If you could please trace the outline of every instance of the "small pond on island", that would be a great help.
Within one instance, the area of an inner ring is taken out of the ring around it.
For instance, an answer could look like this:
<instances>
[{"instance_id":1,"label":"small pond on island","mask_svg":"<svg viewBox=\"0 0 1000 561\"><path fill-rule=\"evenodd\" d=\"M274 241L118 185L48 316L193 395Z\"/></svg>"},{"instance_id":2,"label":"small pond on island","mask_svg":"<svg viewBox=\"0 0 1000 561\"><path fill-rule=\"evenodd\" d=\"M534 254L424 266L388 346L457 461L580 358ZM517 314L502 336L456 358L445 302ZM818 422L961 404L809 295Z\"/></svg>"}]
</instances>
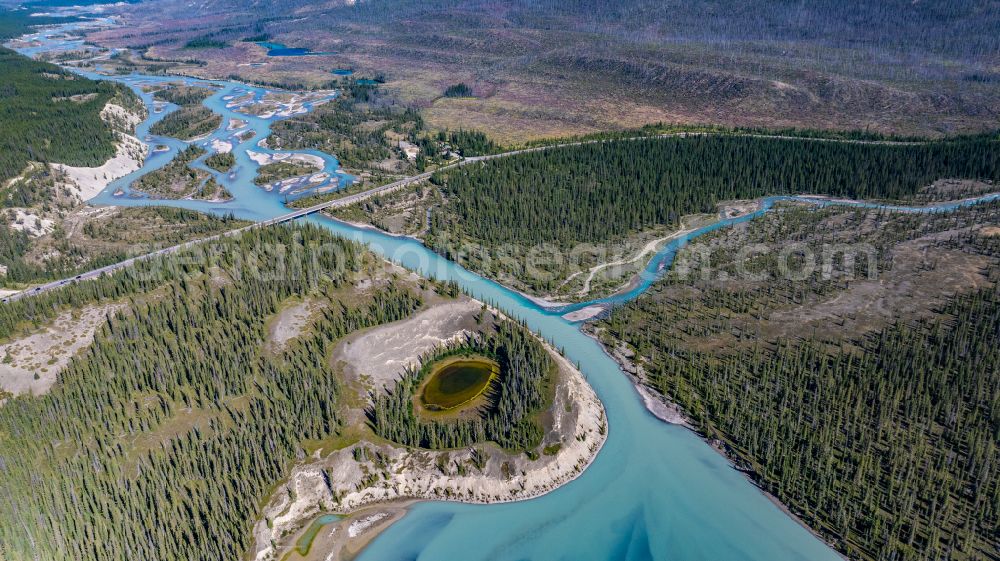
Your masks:
<instances>
[{"instance_id":1,"label":"small pond on island","mask_svg":"<svg viewBox=\"0 0 1000 561\"><path fill-rule=\"evenodd\" d=\"M500 371L499 365L492 360L482 357L463 357L444 359L433 365L422 393L423 404L429 411L446 411L455 409L472 401L484 393Z\"/></svg>"}]
</instances>

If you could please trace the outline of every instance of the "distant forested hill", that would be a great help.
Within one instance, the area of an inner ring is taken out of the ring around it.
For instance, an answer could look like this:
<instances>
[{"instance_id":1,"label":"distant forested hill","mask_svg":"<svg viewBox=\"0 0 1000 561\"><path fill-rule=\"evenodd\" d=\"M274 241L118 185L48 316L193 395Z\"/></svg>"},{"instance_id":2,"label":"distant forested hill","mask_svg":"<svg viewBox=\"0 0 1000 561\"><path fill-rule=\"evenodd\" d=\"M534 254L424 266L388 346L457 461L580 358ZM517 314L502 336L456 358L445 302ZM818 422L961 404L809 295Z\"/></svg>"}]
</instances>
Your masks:
<instances>
[{"instance_id":1,"label":"distant forested hill","mask_svg":"<svg viewBox=\"0 0 1000 561\"><path fill-rule=\"evenodd\" d=\"M995 59L1000 49L1000 37L995 31L999 16L991 0L944 0L936 2L913 2L909 0L888 0L876 3L859 0L818 0L807 2L775 2L766 0L686 2L682 0L630 0L616 3L602 0L504 0L498 3L481 0L372 0L355 3L304 2L293 0L265 2L231 0L222 3L262 16L287 17L291 8L314 11L346 22L383 25L410 20L420 25L436 20L442 32L476 28L487 29L506 21L514 30L531 29L559 32L590 32L636 44L672 41L728 43L732 49L745 50L754 42L798 44L897 53L948 55L982 60ZM297 22L320 27L322 22Z\"/></svg>"},{"instance_id":2,"label":"distant forested hill","mask_svg":"<svg viewBox=\"0 0 1000 561\"><path fill-rule=\"evenodd\" d=\"M116 96L132 97L124 88L108 82L90 80L71 73L51 64L34 61L5 48L0 48L0 124L0 182L16 176L25 168L28 161L54 162L90 166L99 165L114 155L114 132L100 117L100 112L107 102Z\"/></svg>"}]
</instances>

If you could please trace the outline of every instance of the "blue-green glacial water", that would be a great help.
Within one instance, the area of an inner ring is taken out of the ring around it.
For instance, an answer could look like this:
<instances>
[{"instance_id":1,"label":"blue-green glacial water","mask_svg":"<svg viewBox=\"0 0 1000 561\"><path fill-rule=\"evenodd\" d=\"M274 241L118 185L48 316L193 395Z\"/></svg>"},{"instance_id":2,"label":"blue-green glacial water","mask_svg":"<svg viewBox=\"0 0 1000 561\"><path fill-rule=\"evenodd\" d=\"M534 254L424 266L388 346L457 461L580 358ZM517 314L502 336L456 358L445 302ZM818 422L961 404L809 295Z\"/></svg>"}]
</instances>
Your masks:
<instances>
[{"instance_id":1,"label":"blue-green glacial water","mask_svg":"<svg viewBox=\"0 0 1000 561\"><path fill-rule=\"evenodd\" d=\"M324 52L315 52L308 48L288 47L282 43L265 41L256 42L257 44L267 49L267 56L273 57L278 56L302 56L317 55L332 54Z\"/></svg>"},{"instance_id":2,"label":"blue-green glacial water","mask_svg":"<svg viewBox=\"0 0 1000 561\"><path fill-rule=\"evenodd\" d=\"M659 560L686 561L822 561L840 559L836 553L777 507L719 454L689 430L661 422L647 411L627 377L597 343L560 315L594 303L547 309L513 291L470 272L436 254L414 240L360 228L316 215L304 219L323 226L336 234L365 243L377 253L431 278L456 281L471 294L523 320L576 362L606 407L609 428L606 444L592 465L576 480L544 496L527 501L495 505L425 502L415 505L407 515L377 538L360 556L360 561L421 560L461 561L488 560L582 561ZM258 167L247 152L275 153L257 146L280 116L256 117L235 112L237 102L251 96L258 100L267 90L227 81L207 81L157 76L87 76L121 81L136 90L150 108L150 117L138 127L137 136L153 146L168 146L168 151L151 153L141 170L116 181L90 202L103 205L167 205L260 220L289 212L283 203L286 193L268 192L252 183ZM208 84L218 90L204 104L224 117L222 128L198 143L212 151L212 141L230 142L238 164L232 173L216 173L216 177L236 198L230 202L155 200L133 192L128 187L138 177L165 164L186 144L178 140L149 135L149 126L172 109L168 104L157 111L150 95L141 92L142 85L178 81ZM630 291L596 303L619 303L639 296L667 266L679 248L698 235L764 214L775 201L788 197L766 199L763 209L750 216L722 221L670 243L652 259L638 283ZM73 47L70 41L45 38L74 28L75 23L28 37L38 43L21 51L30 54ZM312 151L323 160L330 177L327 189L346 184L351 178L339 171L334 156ZM226 124L233 118L248 122L245 128L229 131ZM954 204L927 208L893 208L902 211L948 210ZM245 141L234 141L235 134L251 129L255 136Z\"/></svg>"}]
</instances>

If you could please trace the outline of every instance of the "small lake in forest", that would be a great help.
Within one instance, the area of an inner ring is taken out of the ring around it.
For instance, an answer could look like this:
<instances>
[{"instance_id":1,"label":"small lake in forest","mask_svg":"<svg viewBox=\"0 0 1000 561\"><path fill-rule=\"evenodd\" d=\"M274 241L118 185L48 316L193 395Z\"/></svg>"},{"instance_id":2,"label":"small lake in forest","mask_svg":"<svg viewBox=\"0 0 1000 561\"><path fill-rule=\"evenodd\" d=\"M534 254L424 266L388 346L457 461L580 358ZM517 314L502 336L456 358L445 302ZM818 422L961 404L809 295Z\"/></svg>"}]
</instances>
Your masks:
<instances>
[{"instance_id":1,"label":"small lake in forest","mask_svg":"<svg viewBox=\"0 0 1000 561\"><path fill-rule=\"evenodd\" d=\"M499 364L484 357L457 357L443 360L432 366L432 370L422 392L423 403L430 410L451 410L466 404L482 394L500 371Z\"/></svg>"}]
</instances>

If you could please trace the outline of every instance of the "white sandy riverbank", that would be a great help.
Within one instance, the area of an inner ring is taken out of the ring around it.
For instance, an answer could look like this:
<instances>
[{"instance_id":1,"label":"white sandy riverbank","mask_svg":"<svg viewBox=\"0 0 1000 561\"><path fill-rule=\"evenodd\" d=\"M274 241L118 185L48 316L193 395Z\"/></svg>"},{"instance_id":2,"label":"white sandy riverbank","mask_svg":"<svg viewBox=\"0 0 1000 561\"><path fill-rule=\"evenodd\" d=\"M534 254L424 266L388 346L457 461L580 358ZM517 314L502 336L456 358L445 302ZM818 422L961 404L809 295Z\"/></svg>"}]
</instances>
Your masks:
<instances>
[{"instance_id":1,"label":"white sandy riverbank","mask_svg":"<svg viewBox=\"0 0 1000 561\"><path fill-rule=\"evenodd\" d=\"M116 155L100 166L94 167L79 167L56 163L51 165L54 170L63 175L67 187L82 201L89 200L105 189L109 183L134 171L141 167L148 153L148 146L134 136L121 132L117 132ZM108 103L101 112L101 118L110 123L113 127L131 130L142 120L142 116L114 104Z\"/></svg>"}]
</instances>

